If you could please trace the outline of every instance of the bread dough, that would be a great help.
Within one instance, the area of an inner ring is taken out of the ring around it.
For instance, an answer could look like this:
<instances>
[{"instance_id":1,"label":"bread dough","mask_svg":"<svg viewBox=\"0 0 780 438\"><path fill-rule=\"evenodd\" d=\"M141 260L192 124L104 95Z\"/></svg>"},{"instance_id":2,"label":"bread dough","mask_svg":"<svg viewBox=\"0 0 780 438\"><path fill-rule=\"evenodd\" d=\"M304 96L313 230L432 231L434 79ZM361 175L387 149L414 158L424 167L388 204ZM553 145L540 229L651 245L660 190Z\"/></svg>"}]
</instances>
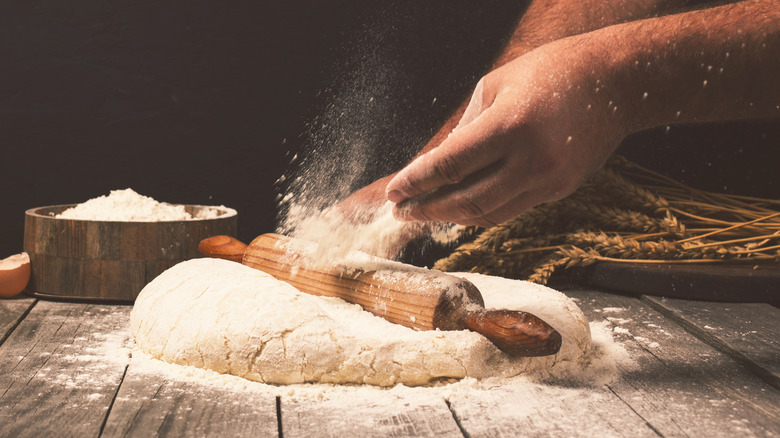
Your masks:
<instances>
[{"instance_id":1,"label":"bread dough","mask_svg":"<svg viewBox=\"0 0 780 438\"><path fill-rule=\"evenodd\" d=\"M417 331L391 323L342 300L305 294L265 273L234 262L216 259L194 259L174 266L149 283L140 294L131 313L131 329L138 348L145 353L170 363L200 367L261 382L280 384L311 382L352 383L388 386L400 383L411 386L428 384L442 379L481 378L492 376L507 377L569 361L577 361L590 347L590 333L587 321L577 306L562 294L546 287L526 282L476 274L455 274L473 282L482 293L486 307L529 311L543 319L561 333L563 342L560 352L553 356L530 358L510 358L482 336L472 331Z\"/></svg>"}]
</instances>

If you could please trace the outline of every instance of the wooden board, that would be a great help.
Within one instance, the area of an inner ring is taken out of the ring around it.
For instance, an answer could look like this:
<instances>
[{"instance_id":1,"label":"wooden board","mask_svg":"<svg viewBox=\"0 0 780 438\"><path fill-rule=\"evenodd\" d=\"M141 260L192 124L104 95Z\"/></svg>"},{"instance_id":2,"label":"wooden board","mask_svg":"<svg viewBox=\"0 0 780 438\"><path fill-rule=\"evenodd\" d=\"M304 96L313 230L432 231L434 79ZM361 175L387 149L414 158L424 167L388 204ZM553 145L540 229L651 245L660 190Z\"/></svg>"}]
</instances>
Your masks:
<instances>
[{"instance_id":1,"label":"wooden board","mask_svg":"<svg viewBox=\"0 0 780 438\"><path fill-rule=\"evenodd\" d=\"M494 390L478 392L467 396L456 395L450 398L450 403L460 423L471 438L484 437L555 436L567 437L580 436L590 436L658 437L652 428L628 406L604 386L584 388L529 383L509 390L498 387Z\"/></svg>"},{"instance_id":2,"label":"wooden board","mask_svg":"<svg viewBox=\"0 0 780 438\"><path fill-rule=\"evenodd\" d=\"M780 302L780 263L748 264L678 264L672 263L662 264L618 263L600 262L586 268L573 270L564 276L572 275L577 282L599 288L639 294L676 298L731 302Z\"/></svg>"},{"instance_id":3,"label":"wooden board","mask_svg":"<svg viewBox=\"0 0 780 438\"><path fill-rule=\"evenodd\" d=\"M105 416L110 407L127 364L127 357L122 357L122 344L126 342L129 308L125 307L39 302L10 335L0 348L0 435L17 437L60 436L65 432L71 436L97 436L101 430Z\"/></svg>"},{"instance_id":4,"label":"wooden board","mask_svg":"<svg viewBox=\"0 0 780 438\"><path fill-rule=\"evenodd\" d=\"M276 407L276 398L272 395L255 393L248 391L235 391L211 385L171 379L163 374L150 373L135 366L132 360L104 428L104 436L177 436L186 437L195 436L246 437L253 436L266 437L277 436L278 426Z\"/></svg>"},{"instance_id":5,"label":"wooden board","mask_svg":"<svg viewBox=\"0 0 780 438\"><path fill-rule=\"evenodd\" d=\"M0 300L0 345L2 345L7 338L20 322L31 308L35 305L36 300L32 298L23 298L5 299Z\"/></svg>"},{"instance_id":6,"label":"wooden board","mask_svg":"<svg viewBox=\"0 0 780 438\"><path fill-rule=\"evenodd\" d=\"M651 297L645 297L647 301L662 312L674 317L676 321L699 338L704 340L716 348L730 355L760 376L777 389L780 389L780 309L764 303L718 303Z\"/></svg>"},{"instance_id":7,"label":"wooden board","mask_svg":"<svg viewBox=\"0 0 780 438\"><path fill-rule=\"evenodd\" d=\"M743 436L747 429L757 436L772 436L780 434L780 392L727 355L698 339L673 320L635 298L590 291L567 291L567 295L577 298L581 308L590 321L608 321L615 334L637 365L624 364L618 365L623 377L606 386L663 436L691 436L724 437Z\"/></svg>"},{"instance_id":8,"label":"wooden board","mask_svg":"<svg viewBox=\"0 0 780 438\"><path fill-rule=\"evenodd\" d=\"M412 399L405 399L387 392L378 390L372 392L372 396L367 400L362 396L356 400L349 393L341 394L326 400L307 400L287 401L282 397L281 404L282 435L286 438L318 436L339 438L347 436L364 437L455 437L459 438L464 436L443 398L434 397L428 400Z\"/></svg>"},{"instance_id":9,"label":"wooden board","mask_svg":"<svg viewBox=\"0 0 780 438\"><path fill-rule=\"evenodd\" d=\"M345 388L334 389L322 399L296 399L296 395L276 397L256 387L243 391L157 373L126 358L127 348L115 348L126 339L130 307L37 302L25 317L24 299L2 302L13 304L17 316L0 321L21 320L0 347L0 436L256 436L547 436L780 436L780 392L759 377L755 367L771 369L773 355L761 355L765 348L776 353L776 308L752 304L696 303L670 299L636 298L586 290L568 291L592 322L608 327L634 362L617 364L622 377L608 383L567 381L531 382L462 391L429 393L429 397L405 396L393 390L376 389L371 396ZM731 357L730 350L738 351L754 363L749 367ZM699 340L701 330L725 345L714 349L710 339ZM743 343L739 337L729 338L731 332L751 333Z\"/></svg>"}]
</instances>

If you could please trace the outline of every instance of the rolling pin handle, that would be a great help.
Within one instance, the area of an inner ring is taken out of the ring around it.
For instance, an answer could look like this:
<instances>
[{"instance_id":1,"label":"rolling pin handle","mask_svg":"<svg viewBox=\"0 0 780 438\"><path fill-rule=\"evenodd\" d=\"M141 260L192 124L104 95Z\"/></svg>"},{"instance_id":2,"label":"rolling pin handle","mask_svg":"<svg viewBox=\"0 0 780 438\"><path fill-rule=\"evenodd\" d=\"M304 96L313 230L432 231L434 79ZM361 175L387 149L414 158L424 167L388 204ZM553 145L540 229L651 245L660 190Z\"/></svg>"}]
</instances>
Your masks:
<instances>
[{"instance_id":1,"label":"rolling pin handle","mask_svg":"<svg viewBox=\"0 0 780 438\"><path fill-rule=\"evenodd\" d=\"M559 351L562 343L561 335L547 323L535 316L526 312L496 309L482 309L468 313L466 320L466 324L468 328L481 334L491 341L501 350L513 356L520 357L531 357L552 355Z\"/></svg>"},{"instance_id":2,"label":"rolling pin handle","mask_svg":"<svg viewBox=\"0 0 780 438\"><path fill-rule=\"evenodd\" d=\"M204 239L199 243L198 250L203 257L219 258L241 263L247 247L247 245L232 237L224 235L218 235Z\"/></svg>"}]
</instances>

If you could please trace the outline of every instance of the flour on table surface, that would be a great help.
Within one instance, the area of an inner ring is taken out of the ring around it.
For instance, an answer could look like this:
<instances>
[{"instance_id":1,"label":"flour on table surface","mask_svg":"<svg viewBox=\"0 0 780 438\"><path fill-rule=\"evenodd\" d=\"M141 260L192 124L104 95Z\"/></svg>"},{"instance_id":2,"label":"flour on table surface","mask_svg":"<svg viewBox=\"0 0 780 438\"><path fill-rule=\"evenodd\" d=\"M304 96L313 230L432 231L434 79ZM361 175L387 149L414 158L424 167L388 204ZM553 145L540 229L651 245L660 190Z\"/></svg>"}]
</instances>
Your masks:
<instances>
[{"instance_id":1,"label":"flour on table surface","mask_svg":"<svg viewBox=\"0 0 780 438\"><path fill-rule=\"evenodd\" d=\"M626 309L621 307L606 307L602 309L602 312L607 313L617 313L626 311Z\"/></svg>"},{"instance_id":2,"label":"flour on table surface","mask_svg":"<svg viewBox=\"0 0 780 438\"><path fill-rule=\"evenodd\" d=\"M54 350L36 353L47 357L45 364L35 373L34 377L55 383L60 388L77 388L82 391L91 391L87 398L94 398L101 394L106 394L106 390L114 389L121 379L122 371L130 361L133 344L132 338L127 326L127 311L106 311L88 315L89 318L101 319L101 330L92 332L73 338L70 342L57 345Z\"/></svg>"},{"instance_id":3,"label":"flour on table surface","mask_svg":"<svg viewBox=\"0 0 780 438\"><path fill-rule=\"evenodd\" d=\"M569 385L580 391L589 391L593 387L613 382L619 378L618 368L625 370L635 366L624 348L613 339L610 324L606 321L589 323L592 339L591 348L575 361L557 363L552 367L509 377L497 377L478 379L469 377L458 380L436 381L429 385L412 387L400 384L390 387L381 387L368 385L312 383L284 385L267 384L194 366L179 365L161 361L141 351L131 338L127 313L123 311L101 316L112 321L104 331L91 333L84 340L80 337L74 338L71 345L62 345L59 350L44 354L63 355L63 361L78 364L79 373L62 373L57 367L43 366L35 376L50 381L60 386L86 389L86 398L92 398L117 384L115 369L129 365L130 372L151 376L162 382L182 382L234 392L239 396L245 392L283 397L287 400L344 400L349 403L375 402L377 395L390 394L405 402L413 403L461 397L479 397L483 394L516 391L520 393L534 386L544 386L544 391L555 393ZM391 415L396 409L389 405L388 411ZM562 382L565 386L559 389L557 384Z\"/></svg>"},{"instance_id":4,"label":"flour on table surface","mask_svg":"<svg viewBox=\"0 0 780 438\"><path fill-rule=\"evenodd\" d=\"M554 367L511 377L499 377L480 379L466 378L455 381L438 381L426 386L409 387L401 384L390 387L382 387L367 385L314 383L283 385L276 385L257 382L229 374L223 374L207 369L164 362L143 352L135 346L127 327L115 327L113 331L91 334L91 338L98 341L92 348L84 349L76 344L72 350L66 344L63 359L79 365L80 372L75 375L62 373L55 368L42 367L36 377L49 380L60 386L86 389L92 392L85 396L94 399L100 391L118 384L111 371L128 364L133 373L143 374L164 381L184 382L234 392L238 395L245 392L265 394L283 397L287 400L346 400L350 403L375 402L377 394L389 394L409 402L421 402L434 399L477 396L487 392L524 390L533 385L544 385L546 391L556 391L555 386L545 383L566 381L587 391L592 387L613 382L619 377L618 366L631 367L631 361L625 349L613 339L607 322L590 323L593 347L575 362L558 363ZM111 317L126 321L124 314ZM84 342L74 338L74 344Z\"/></svg>"},{"instance_id":5,"label":"flour on table surface","mask_svg":"<svg viewBox=\"0 0 780 438\"><path fill-rule=\"evenodd\" d=\"M563 294L540 285L476 274L458 274L475 284L482 292L486 306L528 311L544 320L561 333L564 344L557 355L531 358L512 358L499 350L483 336L471 331L417 331L391 323L342 300L308 295L264 273L233 262L214 259L195 259L176 265L151 282L140 294L131 315L131 330L141 352L171 363L194 366L266 383L297 384L309 382L370 384L380 386L392 386L400 383L411 386L469 378L505 378L551 368L563 368L576 363L590 351L591 341L588 323L577 306Z\"/></svg>"},{"instance_id":6,"label":"flour on table surface","mask_svg":"<svg viewBox=\"0 0 780 438\"><path fill-rule=\"evenodd\" d=\"M425 386L410 386L399 384L389 387L355 384L309 383L280 385L263 383L194 366L173 364L154 358L137 348L133 351L130 366L133 372L156 376L161 379L192 383L240 393L244 392L263 393L291 400L338 400L343 398L353 405L363 399L368 403L375 401L377 394L390 394L406 401L417 402L432 399L479 396L484 393L526 391L530 386L543 385L546 391L555 391L555 386L548 383L561 383L587 391L591 388L614 382L620 375L619 368L633 370L636 366L623 346L614 341L607 322L590 323L590 330L593 336L591 348L576 361L557 364L553 367L508 377L494 377L479 379L468 377L459 380L437 381Z\"/></svg>"},{"instance_id":7,"label":"flour on table surface","mask_svg":"<svg viewBox=\"0 0 780 438\"><path fill-rule=\"evenodd\" d=\"M113 190L107 195L94 198L70 208L55 216L56 218L69 219L109 221L145 222L168 221L175 221L199 219L213 219L219 216L226 208L222 206L218 207L204 207L194 217L186 210L184 205L176 205L159 202L150 197L141 195L129 188L122 190Z\"/></svg>"}]
</instances>

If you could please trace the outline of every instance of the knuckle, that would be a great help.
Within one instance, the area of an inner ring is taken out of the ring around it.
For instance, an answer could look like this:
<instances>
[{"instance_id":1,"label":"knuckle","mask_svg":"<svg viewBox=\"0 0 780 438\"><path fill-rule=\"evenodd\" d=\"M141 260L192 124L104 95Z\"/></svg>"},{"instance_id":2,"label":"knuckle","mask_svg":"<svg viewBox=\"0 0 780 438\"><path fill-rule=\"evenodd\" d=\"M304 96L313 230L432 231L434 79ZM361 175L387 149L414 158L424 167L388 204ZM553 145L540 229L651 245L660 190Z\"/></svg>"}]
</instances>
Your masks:
<instances>
[{"instance_id":1,"label":"knuckle","mask_svg":"<svg viewBox=\"0 0 780 438\"><path fill-rule=\"evenodd\" d=\"M485 213L483 209L477 204L469 198L465 196L459 196L453 201L453 206L456 213L460 218L478 218L482 217Z\"/></svg>"},{"instance_id":2,"label":"knuckle","mask_svg":"<svg viewBox=\"0 0 780 438\"><path fill-rule=\"evenodd\" d=\"M456 159L449 155L442 155L440 159L434 167L434 173L443 180L448 183L451 184L457 183L461 181L463 177L461 167Z\"/></svg>"},{"instance_id":3,"label":"knuckle","mask_svg":"<svg viewBox=\"0 0 780 438\"><path fill-rule=\"evenodd\" d=\"M410 197L414 197L423 192L415 180L411 178L408 174L402 174L400 177L400 185L403 189L403 191L406 195Z\"/></svg>"},{"instance_id":4,"label":"knuckle","mask_svg":"<svg viewBox=\"0 0 780 438\"><path fill-rule=\"evenodd\" d=\"M427 206L420 206L414 210L413 218L417 220L428 222L434 220L434 218Z\"/></svg>"}]
</instances>

